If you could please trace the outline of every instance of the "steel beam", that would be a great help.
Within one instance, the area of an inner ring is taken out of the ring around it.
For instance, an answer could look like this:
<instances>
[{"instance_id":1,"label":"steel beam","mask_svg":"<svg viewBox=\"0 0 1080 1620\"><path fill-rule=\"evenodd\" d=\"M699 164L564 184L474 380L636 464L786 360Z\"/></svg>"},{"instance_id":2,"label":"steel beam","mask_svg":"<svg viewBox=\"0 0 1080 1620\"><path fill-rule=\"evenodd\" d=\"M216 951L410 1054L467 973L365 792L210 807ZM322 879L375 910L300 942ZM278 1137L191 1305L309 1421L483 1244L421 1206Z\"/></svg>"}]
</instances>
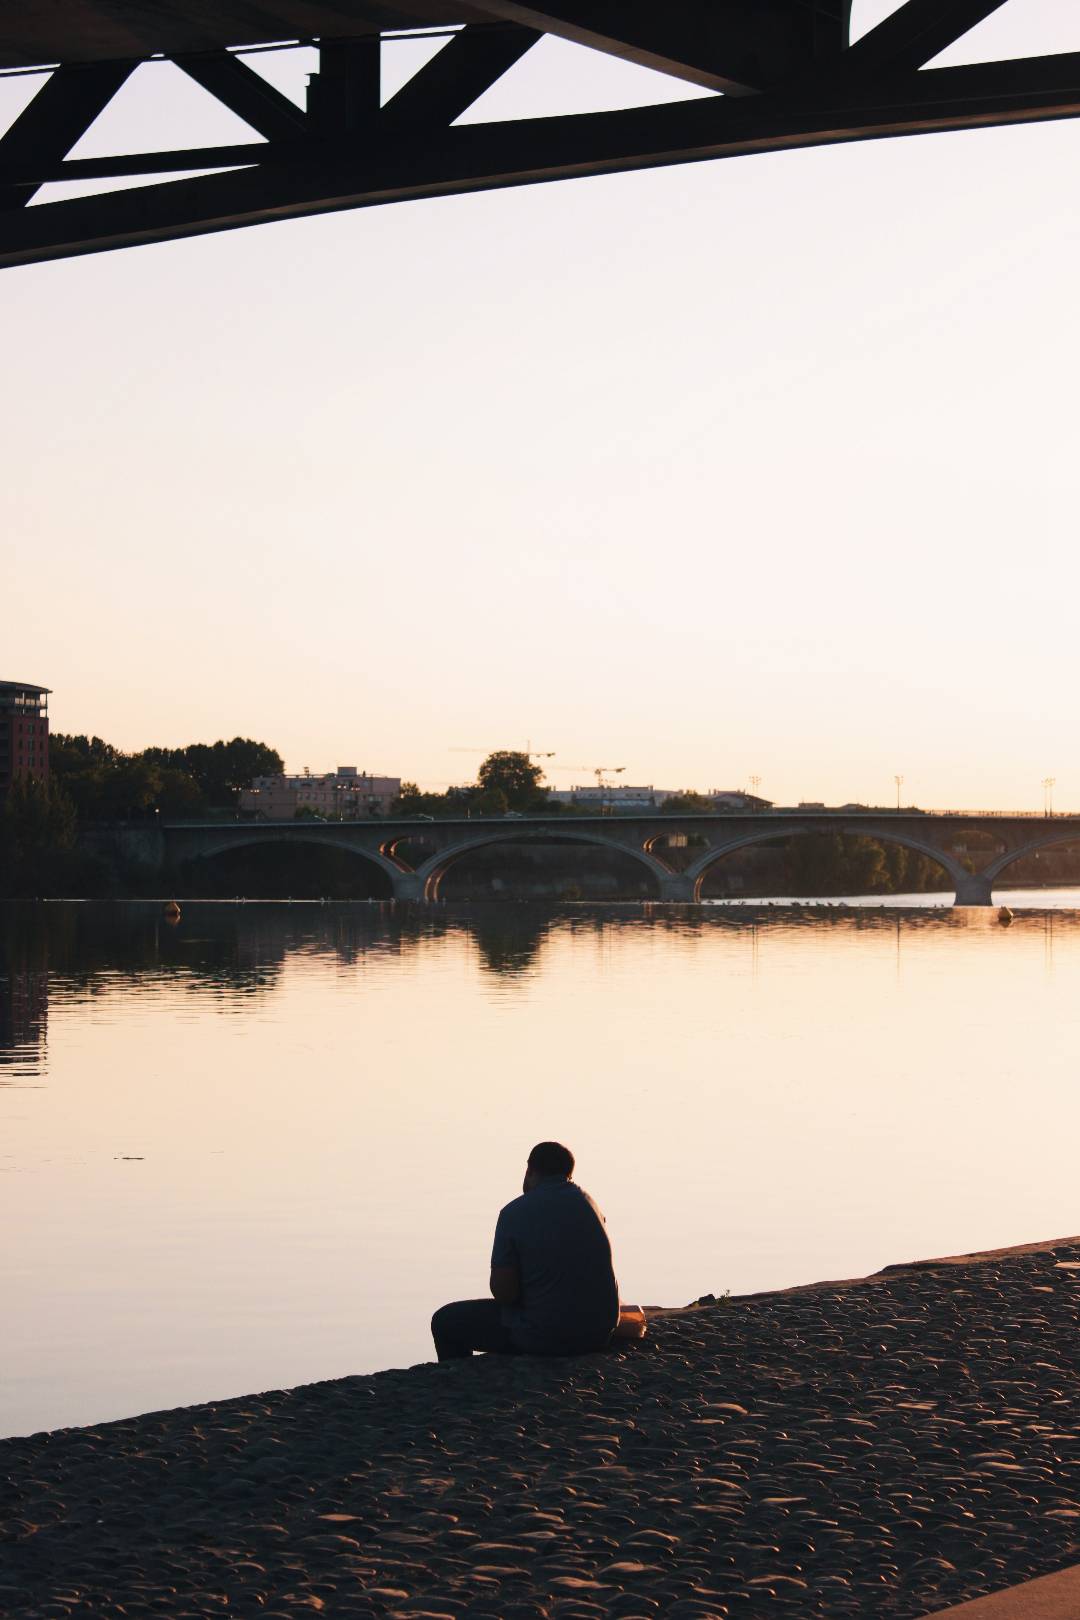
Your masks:
<instances>
[{"instance_id":1,"label":"steel beam","mask_svg":"<svg viewBox=\"0 0 1080 1620\"><path fill-rule=\"evenodd\" d=\"M371 132L380 115L381 79L381 44L378 35L357 41L323 41L319 51L319 70L310 78L307 101L310 121L320 134L328 136L356 136Z\"/></svg>"},{"instance_id":2,"label":"steel beam","mask_svg":"<svg viewBox=\"0 0 1080 1620\"><path fill-rule=\"evenodd\" d=\"M542 37L536 30L509 24L501 28L466 27L456 35L387 102L379 122L383 133L445 128L455 121Z\"/></svg>"},{"instance_id":3,"label":"steel beam","mask_svg":"<svg viewBox=\"0 0 1080 1620\"><path fill-rule=\"evenodd\" d=\"M843 74L867 77L919 69L1005 4L1005 0L907 0L897 10L853 44L845 54L842 65Z\"/></svg>"},{"instance_id":4,"label":"steel beam","mask_svg":"<svg viewBox=\"0 0 1080 1620\"><path fill-rule=\"evenodd\" d=\"M176 56L176 65L259 134L268 140L287 139L308 133L309 125L305 112L234 55L222 51Z\"/></svg>"},{"instance_id":5,"label":"steel beam","mask_svg":"<svg viewBox=\"0 0 1080 1620\"><path fill-rule=\"evenodd\" d=\"M47 168L60 162L100 114L133 71L132 63L100 63L56 68L0 141L0 172L40 166ZM38 189L38 184L0 185L0 209L23 209Z\"/></svg>"},{"instance_id":6,"label":"steel beam","mask_svg":"<svg viewBox=\"0 0 1080 1620\"><path fill-rule=\"evenodd\" d=\"M838 54L846 43L851 0L727 0L703 5L700 0L666 0L659 6L652 0L473 0L474 9L558 36L715 91L738 95L752 93L783 82L816 57Z\"/></svg>"},{"instance_id":7,"label":"steel beam","mask_svg":"<svg viewBox=\"0 0 1080 1620\"><path fill-rule=\"evenodd\" d=\"M420 116L425 102L418 86L413 120L389 103L374 136L313 137L181 152L43 166L30 142L18 167L0 153L0 180L26 187L45 179L83 179L91 172L146 172L150 163L160 169L246 163L246 169L71 200L0 215L0 266L34 262L337 210L671 164L826 144L1080 116L1080 52L1021 60L897 74L884 81L810 84L800 93L708 98L628 110L447 128L442 121L455 110L451 79L431 78L430 122ZM479 54L470 63L469 93L481 79ZM473 47L452 41L462 60Z\"/></svg>"}]
</instances>

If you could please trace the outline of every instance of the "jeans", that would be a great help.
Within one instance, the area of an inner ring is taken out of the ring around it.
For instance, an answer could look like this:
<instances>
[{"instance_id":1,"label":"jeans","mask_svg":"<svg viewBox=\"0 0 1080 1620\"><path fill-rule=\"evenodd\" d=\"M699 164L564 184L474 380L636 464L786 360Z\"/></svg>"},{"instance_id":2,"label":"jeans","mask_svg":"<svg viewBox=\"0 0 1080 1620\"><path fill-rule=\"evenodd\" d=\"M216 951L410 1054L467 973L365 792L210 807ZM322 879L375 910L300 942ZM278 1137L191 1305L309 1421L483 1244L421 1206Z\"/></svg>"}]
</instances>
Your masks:
<instances>
[{"instance_id":1,"label":"jeans","mask_svg":"<svg viewBox=\"0 0 1080 1620\"><path fill-rule=\"evenodd\" d=\"M511 1340L509 1330L503 1325L501 1307L491 1298L451 1303L438 1310L432 1318L431 1328L438 1360L442 1361L470 1356L474 1351L505 1354L521 1353Z\"/></svg>"}]
</instances>

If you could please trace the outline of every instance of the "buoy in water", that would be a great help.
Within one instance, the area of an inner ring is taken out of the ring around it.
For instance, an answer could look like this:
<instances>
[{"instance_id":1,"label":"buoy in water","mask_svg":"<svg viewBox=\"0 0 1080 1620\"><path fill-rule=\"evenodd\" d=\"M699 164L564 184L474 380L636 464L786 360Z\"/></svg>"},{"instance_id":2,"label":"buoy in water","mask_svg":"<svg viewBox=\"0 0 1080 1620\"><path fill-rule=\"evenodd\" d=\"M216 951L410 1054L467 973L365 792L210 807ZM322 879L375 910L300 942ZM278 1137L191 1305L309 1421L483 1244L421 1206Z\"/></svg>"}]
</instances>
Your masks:
<instances>
[{"instance_id":1,"label":"buoy in water","mask_svg":"<svg viewBox=\"0 0 1080 1620\"><path fill-rule=\"evenodd\" d=\"M1009 907L1004 905L999 908L998 915L998 921L1003 926L1009 926L1014 919L1014 913Z\"/></svg>"},{"instance_id":2,"label":"buoy in water","mask_svg":"<svg viewBox=\"0 0 1080 1620\"><path fill-rule=\"evenodd\" d=\"M177 923L181 917L181 909L175 900L171 900L165 904L163 913L166 921L172 924Z\"/></svg>"}]
</instances>

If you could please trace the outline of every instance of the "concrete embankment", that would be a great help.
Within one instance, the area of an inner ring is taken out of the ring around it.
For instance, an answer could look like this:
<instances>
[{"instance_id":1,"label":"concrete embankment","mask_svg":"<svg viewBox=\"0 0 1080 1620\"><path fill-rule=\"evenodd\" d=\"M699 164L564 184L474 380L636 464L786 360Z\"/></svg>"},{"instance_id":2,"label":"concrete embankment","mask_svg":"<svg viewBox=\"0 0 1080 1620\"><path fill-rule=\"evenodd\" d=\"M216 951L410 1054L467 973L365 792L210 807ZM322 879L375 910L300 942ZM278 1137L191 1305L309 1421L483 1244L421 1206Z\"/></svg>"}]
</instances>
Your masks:
<instances>
[{"instance_id":1,"label":"concrete embankment","mask_svg":"<svg viewBox=\"0 0 1080 1620\"><path fill-rule=\"evenodd\" d=\"M562 1361L495 1358L357 1377L0 1444L5 1513L0 1525L0 1610L7 1616L383 1616L585 1620L589 1617L869 1616L911 1620L1048 1575L1080 1559L1080 1390L1076 1374L1080 1238L894 1268L856 1282L828 1283L657 1314L643 1344L607 1355ZM1028 1614L1028 1608L973 1608L970 1620ZM1030 1609L1055 1620L1076 1610Z\"/></svg>"}]
</instances>

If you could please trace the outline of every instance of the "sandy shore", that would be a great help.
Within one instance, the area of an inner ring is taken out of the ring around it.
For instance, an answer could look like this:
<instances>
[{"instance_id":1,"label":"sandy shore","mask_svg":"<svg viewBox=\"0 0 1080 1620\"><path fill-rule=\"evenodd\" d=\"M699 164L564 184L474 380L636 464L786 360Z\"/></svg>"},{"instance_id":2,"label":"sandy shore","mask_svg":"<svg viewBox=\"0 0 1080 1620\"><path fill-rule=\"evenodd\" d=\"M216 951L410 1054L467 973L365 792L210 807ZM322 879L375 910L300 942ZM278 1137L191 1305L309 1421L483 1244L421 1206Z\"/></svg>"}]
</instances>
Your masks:
<instances>
[{"instance_id":1,"label":"sandy shore","mask_svg":"<svg viewBox=\"0 0 1080 1620\"><path fill-rule=\"evenodd\" d=\"M35 1616L482 1616L497 1620L592 1617L877 1616L908 1620L1080 1561L1080 1404L1078 1320L1080 1237L1025 1248L889 1269L872 1277L707 1305L657 1318L645 1343L615 1354L557 1362L494 1358L358 1377L0 1444L0 1615Z\"/></svg>"}]
</instances>

